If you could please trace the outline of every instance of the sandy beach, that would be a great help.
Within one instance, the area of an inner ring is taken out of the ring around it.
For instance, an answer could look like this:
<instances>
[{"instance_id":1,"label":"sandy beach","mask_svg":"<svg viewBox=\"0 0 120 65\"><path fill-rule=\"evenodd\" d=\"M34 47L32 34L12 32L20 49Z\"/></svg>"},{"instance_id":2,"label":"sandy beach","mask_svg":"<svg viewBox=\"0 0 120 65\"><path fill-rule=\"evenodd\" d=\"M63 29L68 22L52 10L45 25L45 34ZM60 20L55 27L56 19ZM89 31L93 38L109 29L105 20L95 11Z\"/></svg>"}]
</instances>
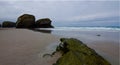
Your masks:
<instances>
[{"instance_id":1,"label":"sandy beach","mask_svg":"<svg viewBox=\"0 0 120 65\"><path fill-rule=\"evenodd\" d=\"M59 41L59 37L49 34L42 33L38 32L30 31L32 30L22 29L1 29L0 32L0 65L44 65L42 64L47 65L51 65L56 62L56 61L59 56L52 57L52 59L50 58L44 58L42 57L46 52L47 54L47 49L46 51L47 46L51 45L53 43L58 43Z\"/></svg>"},{"instance_id":2,"label":"sandy beach","mask_svg":"<svg viewBox=\"0 0 120 65\"><path fill-rule=\"evenodd\" d=\"M17 29L11 28L13 29L1 29L0 32L0 64L3 65L44 65L51 65L56 62L56 61L60 56L59 54L55 54L55 56L51 57L48 56L48 57L43 58L43 55L46 54L52 53L55 49L56 47L59 43L59 39L62 37L74 37L80 40L84 42L83 43L87 44L88 46L92 48L99 54L107 60L113 65L119 65L119 36L117 31L117 35L116 32L109 33L104 31L99 32L101 31L82 31L77 35L73 32L72 31L73 36L68 36L56 35L54 32L50 34L46 33L43 33L35 31L24 29ZM96 36L96 34L100 34L102 36ZM59 33L57 32L57 34L61 34ZM67 34L71 34L69 33L67 32ZM77 37L74 36L79 36Z\"/></svg>"},{"instance_id":3,"label":"sandy beach","mask_svg":"<svg viewBox=\"0 0 120 65\"><path fill-rule=\"evenodd\" d=\"M0 65L120 65L120 0L0 0L0 31Z\"/></svg>"}]
</instances>

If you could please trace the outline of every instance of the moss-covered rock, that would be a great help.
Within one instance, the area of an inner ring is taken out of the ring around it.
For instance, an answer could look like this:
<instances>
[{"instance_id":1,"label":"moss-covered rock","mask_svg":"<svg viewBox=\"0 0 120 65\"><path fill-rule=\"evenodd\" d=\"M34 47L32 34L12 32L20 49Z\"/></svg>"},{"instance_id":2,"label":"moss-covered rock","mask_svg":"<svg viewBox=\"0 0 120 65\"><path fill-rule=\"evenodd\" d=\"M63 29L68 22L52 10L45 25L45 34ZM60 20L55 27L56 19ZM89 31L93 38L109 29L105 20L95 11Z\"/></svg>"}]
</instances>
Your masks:
<instances>
[{"instance_id":1,"label":"moss-covered rock","mask_svg":"<svg viewBox=\"0 0 120 65\"><path fill-rule=\"evenodd\" d=\"M16 23L16 28L33 28L35 24L35 16L33 15L28 14L25 14L21 15L18 19Z\"/></svg>"},{"instance_id":2,"label":"moss-covered rock","mask_svg":"<svg viewBox=\"0 0 120 65\"><path fill-rule=\"evenodd\" d=\"M2 23L2 27L15 27L15 23L10 21L5 21Z\"/></svg>"},{"instance_id":3,"label":"moss-covered rock","mask_svg":"<svg viewBox=\"0 0 120 65\"><path fill-rule=\"evenodd\" d=\"M84 44L80 41L76 39L72 38L61 38L61 40L60 38L61 42L59 46L57 47L57 51L61 51L63 54L61 58L59 58L55 65L111 65L111 64L99 55L92 49L88 47L88 46Z\"/></svg>"},{"instance_id":4,"label":"moss-covered rock","mask_svg":"<svg viewBox=\"0 0 120 65\"><path fill-rule=\"evenodd\" d=\"M42 18L44 19L40 19L36 21L36 27L39 28L53 28L53 26L51 24L52 21L48 18Z\"/></svg>"}]
</instances>

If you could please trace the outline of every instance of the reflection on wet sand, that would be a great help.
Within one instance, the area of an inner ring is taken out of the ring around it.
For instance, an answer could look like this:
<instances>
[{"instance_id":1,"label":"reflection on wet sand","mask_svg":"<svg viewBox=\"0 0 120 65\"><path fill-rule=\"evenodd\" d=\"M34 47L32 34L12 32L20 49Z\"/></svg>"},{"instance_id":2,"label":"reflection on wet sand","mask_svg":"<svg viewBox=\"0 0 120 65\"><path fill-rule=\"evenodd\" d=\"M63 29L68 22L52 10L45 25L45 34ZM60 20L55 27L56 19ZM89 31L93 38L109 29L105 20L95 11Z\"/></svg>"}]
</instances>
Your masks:
<instances>
[{"instance_id":1,"label":"reflection on wet sand","mask_svg":"<svg viewBox=\"0 0 120 65\"><path fill-rule=\"evenodd\" d=\"M36 32L48 33L51 33L53 31L51 30L45 30L38 28L40 29L36 28L32 28L34 29L28 29Z\"/></svg>"}]
</instances>

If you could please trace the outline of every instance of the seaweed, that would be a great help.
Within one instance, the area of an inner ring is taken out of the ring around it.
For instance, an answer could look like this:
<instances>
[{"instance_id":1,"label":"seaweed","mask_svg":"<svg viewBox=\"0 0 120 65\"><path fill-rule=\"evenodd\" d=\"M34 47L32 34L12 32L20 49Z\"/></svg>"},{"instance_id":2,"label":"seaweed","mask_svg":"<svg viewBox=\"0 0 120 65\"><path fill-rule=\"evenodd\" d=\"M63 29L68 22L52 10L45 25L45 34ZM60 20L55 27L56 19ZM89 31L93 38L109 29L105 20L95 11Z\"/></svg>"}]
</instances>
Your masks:
<instances>
[{"instance_id":1,"label":"seaweed","mask_svg":"<svg viewBox=\"0 0 120 65\"><path fill-rule=\"evenodd\" d=\"M58 59L56 63L52 64L55 65L112 65L110 63L101 56L96 53L95 50L94 50L90 48L82 42L81 41L74 38L61 38L60 40L61 42L57 48L56 47L56 51L60 52L58 51L62 52L62 56Z\"/></svg>"}]
</instances>

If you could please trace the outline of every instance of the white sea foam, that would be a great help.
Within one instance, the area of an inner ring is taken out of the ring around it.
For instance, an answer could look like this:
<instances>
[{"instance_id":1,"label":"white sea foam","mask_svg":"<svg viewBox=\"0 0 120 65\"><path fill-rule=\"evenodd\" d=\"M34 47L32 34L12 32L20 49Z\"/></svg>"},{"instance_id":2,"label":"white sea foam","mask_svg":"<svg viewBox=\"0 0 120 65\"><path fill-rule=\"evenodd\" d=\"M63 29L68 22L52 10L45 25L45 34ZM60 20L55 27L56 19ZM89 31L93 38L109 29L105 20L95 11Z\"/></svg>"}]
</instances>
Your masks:
<instances>
[{"instance_id":1,"label":"white sea foam","mask_svg":"<svg viewBox=\"0 0 120 65\"><path fill-rule=\"evenodd\" d=\"M57 30L70 31L82 31L80 30L89 31L93 31L91 30L96 31L120 31L120 28L107 27L57 27L53 28L39 28L42 30Z\"/></svg>"}]
</instances>

